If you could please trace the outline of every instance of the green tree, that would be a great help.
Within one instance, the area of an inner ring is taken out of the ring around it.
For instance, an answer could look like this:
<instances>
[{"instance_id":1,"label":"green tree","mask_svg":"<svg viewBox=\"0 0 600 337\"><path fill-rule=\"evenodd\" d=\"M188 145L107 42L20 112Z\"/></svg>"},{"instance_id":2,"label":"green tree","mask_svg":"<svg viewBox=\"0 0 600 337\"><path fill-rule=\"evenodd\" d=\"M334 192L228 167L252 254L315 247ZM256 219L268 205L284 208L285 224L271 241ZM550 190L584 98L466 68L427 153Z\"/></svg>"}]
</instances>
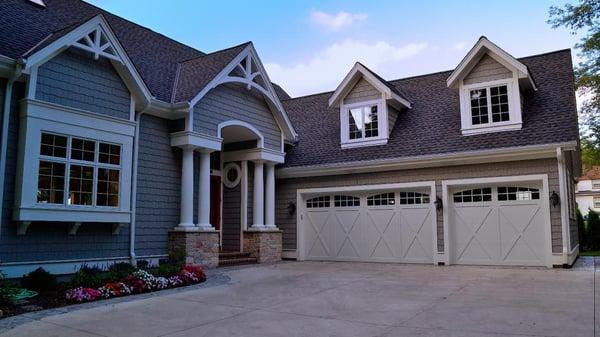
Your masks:
<instances>
[{"instance_id":1,"label":"green tree","mask_svg":"<svg viewBox=\"0 0 600 337\"><path fill-rule=\"evenodd\" d=\"M578 228L578 232L579 242L581 249L582 250L586 250L588 245L587 242L587 232L584 218L582 214L578 208L576 211L576 216Z\"/></svg>"},{"instance_id":2,"label":"green tree","mask_svg":"<svg viewBox=\"0 0 600 337\"><path fill-rule=\"evenodd\" d=\"M565 27L573 34L582 34L581 41L575 45L582 60L575 68L575 85L581 97L585 97L586 101L581 103L580 118L582 145L582 160L585 167L589 167L600 164L600 0L580 0L578 4L567 4L561 7L551 6L550 11L550 17L548 21L554 28Z\"/></svg>"},{"instance_id":3,"label":"green tree","mask_svg":"<svg viewBox=\"0 0 600 337\"><path fill-rule=\"evenodd\" d=\"M590 210L588 216L587 229L586 233L587 233L587 244L589 250L600 250L600 216L594 211Z\"/></svg>"}]
</instances>

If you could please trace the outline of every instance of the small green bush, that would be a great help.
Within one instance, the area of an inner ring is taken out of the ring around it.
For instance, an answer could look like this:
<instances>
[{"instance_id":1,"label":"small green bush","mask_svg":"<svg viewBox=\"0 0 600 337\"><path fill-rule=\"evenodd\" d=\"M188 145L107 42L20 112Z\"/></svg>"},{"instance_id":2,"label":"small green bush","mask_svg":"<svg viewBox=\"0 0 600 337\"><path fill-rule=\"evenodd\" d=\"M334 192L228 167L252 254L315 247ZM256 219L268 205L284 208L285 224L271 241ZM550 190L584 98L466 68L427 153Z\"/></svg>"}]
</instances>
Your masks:
<instances>
[{"instance_id":1,"label":"small green bush","mask_svg":"<svg viewBox=\"0 0 600 337\"><path fill-rule=\"evenodd\" d=\"M51 291L57 289L57 281L56 277L40 267L39 268L24 276L21 282L24 287L30 290L41 292Z\"/></svg>"},{"instance_id":2,"label":"small green bush","mask_svg":"<svg viewBox=\"0 0 600 337\"><path fill-rule=\"evenodd\" d=\"M97 288L102 286L106 283L108 275L101 268L95 267L82 266L79 271L74 274L71 279L69 283L71 288L83 287L92 288Z\"/></svg>"},{"instance_id":3,"label":"small green bush","mask_svg":"<svg viewBox=\"0 0 600 337\"><path fill-rule=\"evenodd\" d=\"M121 262L110 265L104 277L106 282L117 282L122 280L129 275L133 273L135 269L130 263L124 262Z\"/></svg>"},{"instance_id":4,"label":"small green bush","mask_svg":"<svg viewBox=\"0 0 600 337\"><path fill-rule=\"evenodd\" d=\"M161 263L158 267L152 268L147 271L156 277L163 277L168 278L177 274L181 269L181 267L177 265L168 263Z\"/></svg>"},{"instance_id":5,"label":"small green bush","mask_svg":"<svg viewBox=\"0 0 600 337\"><path fill-rule=\"evenodd\" d=\"M174 265L178 266L181 270L185 265L186 255L185 250L181 249L174 249L169 252L169 256L168 263Z\"/></svg>"}]
</instances>

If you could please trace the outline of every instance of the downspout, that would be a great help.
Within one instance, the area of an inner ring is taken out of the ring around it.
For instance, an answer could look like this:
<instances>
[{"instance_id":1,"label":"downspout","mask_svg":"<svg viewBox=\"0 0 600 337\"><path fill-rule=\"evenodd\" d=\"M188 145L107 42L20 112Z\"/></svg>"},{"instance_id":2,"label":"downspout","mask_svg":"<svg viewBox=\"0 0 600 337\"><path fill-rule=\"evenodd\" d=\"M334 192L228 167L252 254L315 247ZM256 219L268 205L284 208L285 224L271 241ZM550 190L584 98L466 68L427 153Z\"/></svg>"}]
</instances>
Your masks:
<instances>
[{"instance_id":1,"label":"downspout","mask_svg":"<svg viewBox=\"0 0 600 337\"><path fill-rule=\"evenodd\" d=\"M130 263L135 266L136 265L135 244L135 234L136 215L137 211L136 207L137 195L137 175L138 167L139 137L139 133L141 117L149 108L150 102L146 106L142 111L135 114L135 123L136 121L134 140L133 158L132 163L132 181L131 202L131 206L132 214L131 212L130 235Z\"/></svg>"},{"instance_id":2,"label":"downspout","mask_svg":"<svg viewBox=\"0 0 600 337\"><path fill-rule=\"evenodd\" d=\"M4 199L5 175L7 159L7 151L8 133L12 100L12 95L14 83L21 74L22 70L22 63L17 63L16 71L8 80L6 85L3 109L0 150L0 224L3 215Z\"/></svg>"}]
</instances>

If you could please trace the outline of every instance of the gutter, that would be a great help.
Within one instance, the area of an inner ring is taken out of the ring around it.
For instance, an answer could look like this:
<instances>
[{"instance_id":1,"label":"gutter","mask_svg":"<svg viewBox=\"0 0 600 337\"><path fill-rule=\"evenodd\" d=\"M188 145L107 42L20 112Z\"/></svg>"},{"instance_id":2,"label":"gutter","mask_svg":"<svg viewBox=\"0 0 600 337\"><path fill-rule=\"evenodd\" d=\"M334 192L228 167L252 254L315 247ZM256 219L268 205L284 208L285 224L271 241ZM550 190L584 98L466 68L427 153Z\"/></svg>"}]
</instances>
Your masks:
<instances>
[{"instance_id":1,"label":"gutter","mask_svg":"<svg viewBox=\"0 0 600 337\"><path fill-rule=\"evenodd\" d=\"M284 167L276 171L276 177L280 179L285 178L291 178L334 175L384 171L433 167L452 166L481 163L549 158L556 158L556 148L561 147L565 150L573 150L577 148L577 142L571 142L547 144L505 148L490 150L483 150L430 155L379 159L375 160L347 162L297 167Z\"/></svg>"},{"instance_id":2,"label":"gutter","mask_svg":"<svg viewBox=\"0 0 600 337\"><path fill-rule=\"evenodd\" d=\"M14 83L20 76L22 71L22 63L16 63L13 75L8 80L6 85L4 101L3 107L2 124L0 146L0 219L0 224L4 209L5 177L6 167L7 161L8 133L12 99L12 95Z\"/></svg>"}]
</instances>

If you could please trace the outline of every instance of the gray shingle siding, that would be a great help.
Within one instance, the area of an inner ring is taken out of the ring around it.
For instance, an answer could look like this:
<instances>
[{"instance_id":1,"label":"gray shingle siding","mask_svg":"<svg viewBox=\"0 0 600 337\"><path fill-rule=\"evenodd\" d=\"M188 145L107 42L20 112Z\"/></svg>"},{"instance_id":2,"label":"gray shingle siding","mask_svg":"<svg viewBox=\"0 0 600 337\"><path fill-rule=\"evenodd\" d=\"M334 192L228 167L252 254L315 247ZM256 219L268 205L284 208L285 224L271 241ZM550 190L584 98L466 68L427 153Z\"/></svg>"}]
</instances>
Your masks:
<instances>
[{"instance_id":1,"label":"gray shingle siding","mask_svg":"<svg viewBox=\"0 0 600 337\"><path fill-rule=\"evenodd\" d=\"M241 205L241 187L239 183L235 188L229 188L223 185L222 216L222 224L223 228L222 239L222 245L224 250L231 251L240 251L240 243L241 217L240 219L241 211L240 209Z\"/></svg>"},{"instance_id":2,"label":"gray shingle siding","mask_svg":"<svg viewBox=\"0 0 600 337\"><path fill-rule=\"evenodd\" d=\"M19 119L19 105L18 100L24 96L24 84L16 83L13 91L12 106L10 119L8 139L7 164L5 178L4 200L0 240L0 263L16 262L62 260L95 258L126 257L128 253L129 232L128 228L123 228L119 235L111 235L112 228L110 224L96 224L84 223L80 228L77 235L71 236L67 234L69 224L47 222L33 223L25 236L16 236L16 223L12 221L12 208L14 204L14 197Z\"/></svg>"},{"instance_id":3,"label":"gray shingle siding","mask_svg":"<svg viewBox=\"0 0 600 337\"><path fill-rule=\"evenodd\" d=\"M230 120L239 120L251 124L263 134L265 148L281 151L281 132L265 100L253 91L248 91L245 87L238 85L227 84L218 86L207 93L194 108L194 131L213 136L217 136L217 126L222 122Z\"/></svg>"},{"instance_id":4,"label":"gray shingle siding","mask_svg":"<svg viewBox=\"0 0 600 337\"><path fill-rule=\"evenodd\" d=\"M350 104L362 102L379 99L381 98L381 93L375 88L366 80L363 78L361 78L344 98L344 104Z\"/></svg>"},{"instance_id":5,"label":"gray shingle siding","mask_svg":"<svg viewBox=\"0 0 600 337\"><path fill-rule=\"evenodd\" d=\"M169 134L173 130L167 120L148 115L143 115L140 124L136 216L136 245L135 250L137 256L158 255L167 254L167 248L168 232L179 224L181 176L181 149L171 147Z\"/></svg>"},{"instance_id":6,"label":"gray shingle siding","mask_svg":"<svg viewBox=\"0 0 600 337\"><path fill-rule=\"evenodd\" d=\"M436 180L436 195L442 197L442 180L537 174L547 174L549 179L549 191L559 191L558 172L558 164L556 159L551 159L545 159L511 162L420 169L344 175L285 179L277 179L276 216L276 222L283 232L283 249L296 249L296 214L290 215L287 208L289 202L297 203L297 189L362 185L396 183ZM557 253L562 252L562 232L560 212L560 207L551 208L552 251ZM443 251L444 247L443 234L443 216L437 212L438 251Z\"/></svg>"},{"instance_id":7,"label":"gray shingle siding","mask_svg":"<svg viewBox=\"0 0 600 337\"><path fill-rule=\"evenodd\" d=\"M512 76L512 72L494 59L488 55L484 55L478 63L464 79L463 81L465 85L471 84L480 83L497 80L511 78Z\"/></svg>"},{"instance_id":8,"label":"gray shingle siding","mask_svg":"<svg viewBox=\"0 0 600 337\"><path fill-rule=\"evenodd\" d=\"M45 101L124 119L130 119L130 93L118 74L109 61L103 58L96 60L88 53L71 48L58 55L41 66L38 71L38 77L36 91L36 98Z\"/></svg>"}]
</instances>

